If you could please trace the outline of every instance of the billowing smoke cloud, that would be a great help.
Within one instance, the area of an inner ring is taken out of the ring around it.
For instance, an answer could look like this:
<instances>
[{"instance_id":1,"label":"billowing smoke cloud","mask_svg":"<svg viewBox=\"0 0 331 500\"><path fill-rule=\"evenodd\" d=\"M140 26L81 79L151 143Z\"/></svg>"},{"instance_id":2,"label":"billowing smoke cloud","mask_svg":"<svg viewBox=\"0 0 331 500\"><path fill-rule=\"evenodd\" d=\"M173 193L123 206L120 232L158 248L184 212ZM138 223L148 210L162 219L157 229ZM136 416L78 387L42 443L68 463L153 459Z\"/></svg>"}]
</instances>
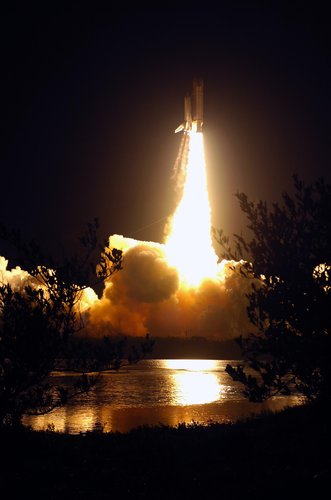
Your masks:
<instances>
[{"instance_id":1,"label":"billowing smoke cloud","mask_svg":"<svg viewBox=\"0 0 331 500\"><path fill-rule=\"evenodd\" d=\"M97 297L93 290L87 289L81 294L80 311L84 313L86 323L85 334L100 336L119 333L140 336L148 333L154 336L201 336L216 339L227 339L243 335L251 329L247 316L247 294L250 290L251 282L239 272L242 265L240 262L223 261L217 265L217 257L213 248L210 233L210 209L208 195L203 143L203 135L192 130L183 135L174 173L176 187L180 200L175 212L167 224L165 244L140 241L113 234L109 239L109 247L123 250L123 270L115 274L107 281L101 299ZM19 269L7 271L7 262L3 258L0 262L0 272L3 276L2 280L11 282L16 286L22 286L29 277L27 273Z\"/></svg>"},{"instance_id":2,"label":"billowing smoke cloud","mask_svg":"<svg viewBox=\"0 0 331 500\"><path fill-rule=\"evenodd\" d=\"M143 242L115 235L109 238L109 245L122 250L124 254L123 269L106 282L102 297L91 305L88 315L87 330L90 335L99 336L107 334L125 333L131 335L144 335L148 333L154 336L201 336L218 339L229 339L245 333L250 329L246 311L247 303L246 295L250 288L250 282L239 274L240 262L224 261L218 265L218 275L212 279L205 279L199 286L189 287L181 282L177 269L168 264L164 245L151 242Z\"/></svg>"},{"instance_id":3,"label":"billowing smoke cloud","mask_svg":"<svg viewBox=\"0 0 331 500\"><path fill-rule=\"evenodd\" d=\"M199 286L189 287L182 283L177 269L168 264L164 245L152 242L145 242L114 235L109 240L110 247L122 249L124 254L123 269L115 274L106 283L100 300L91 288L84 290L80 302L80 310L85 316L86 327L84 333L93 336L101 336L122 333L129 335L141 336L149 333L153 336L200 336L222 340L236 337L249 331L250 327L246 313L247 301L246 295L250 289L250 281L239 273L241 263L231 261L223 261L218 266L218 275L212 279L205 279ZM30 274L18 267L8 271L8 262L4 257L0 257L0 283L9 283L17 290L34 281Z\"/></svg>"},{"instance_id":4,"label":"billowing smoke cloud","mask_svg":"<svg viewBox=\"0 0 331 500\"><path fill-rule=\"evenodd\" d=\"M27 271L22 270L19 266L11 270L7 269L8 264L8 260L1 256L0 257L0 284L5 284L10 283L13 290L20 290L30 282L31 282L32 278Z\"/></svg>"},{"instance_id":5,"label":"billowing smoke cloud","mask_svg":"<svg viewBox=\"0 0 331 500\"><path fill-rule=\"evenodd\" d=\"M10 284L10 285L14 291L18 291L23 290L27 285L37 288L45 288L40 281L18 266L10 270L7 269L8 265L8 260L2 256L0 256L0 285ZM92 288L87 288L82 290L80 294L78 307L79 311L85 317L93 304L98 301L98 296Z\"/></svg>"}]
</instances>

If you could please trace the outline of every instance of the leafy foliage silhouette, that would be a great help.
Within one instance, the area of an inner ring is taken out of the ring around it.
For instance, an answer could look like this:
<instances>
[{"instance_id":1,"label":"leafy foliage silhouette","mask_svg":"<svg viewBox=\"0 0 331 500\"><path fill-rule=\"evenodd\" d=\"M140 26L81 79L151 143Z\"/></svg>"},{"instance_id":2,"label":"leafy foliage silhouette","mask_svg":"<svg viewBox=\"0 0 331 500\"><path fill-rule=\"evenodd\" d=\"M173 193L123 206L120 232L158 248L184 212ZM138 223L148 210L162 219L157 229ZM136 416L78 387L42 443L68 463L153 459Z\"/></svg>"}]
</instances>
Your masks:
<instances>
[{"instance_id":1,"label":"leafy foliage silhouette","mask_svg":"<svg viewBox=\"0 0 331 500\"><path fill-rule=\"evenodd\" d=\"M300 393L307 401L330 400L331 380L331 288L330 284L331 268L331 186L322 178L307 186L294 174L294 194L283 193L281 205L274 203L270 209L265 201L251 202L245 193L237 193L240 206L248 220L248 228L253 236L234 235L234 249L222 231L214 231L226 258L245 259L246 278L250 279L253 275L252 291L249 295L248 315L253 328L251 332L239 339L245 362L237 367L228 365L226 369L233 379L242 382L245 395L254 401L260 401L278 394Z\"/></svg>"},{"instance_id":2,"label":"leafy foliage silhouette","mask_svg":"<svg viewBox=\"0 0 331 500\"><path fill-rule=\"evenodd\" d=\"M89 363L85 360L83 351L77 343L73 348L72 340L75 333L83 327L83 320L79 308L79 302L85 288L106 279L122 268L122 252L116 249L109 249L105 241L102 246L97 237L98 221L89 224L85 233L80 239L84 250L80 256L76 254L59 262L44 254L34 242L26 243L18 233L0 225L0 238L14 246L21 264L29 273L29 277L18 288L0 278L0 426L20 424L23 414L43 414L67 402L69 398L86 391L95 383L96 378L90 375L92 371L120 367L123 355L123 341L112 341L105 339L104 343L107 347L100 356L95 352L89 352ZM56 369L71 369L82 373L71 387L56 386L50 382L49 373ZM92 258L93 254L97 249L101 250L97 267ZM140 354L136 351L134 360L138 360Z\"/></svg>"}]
</instances>

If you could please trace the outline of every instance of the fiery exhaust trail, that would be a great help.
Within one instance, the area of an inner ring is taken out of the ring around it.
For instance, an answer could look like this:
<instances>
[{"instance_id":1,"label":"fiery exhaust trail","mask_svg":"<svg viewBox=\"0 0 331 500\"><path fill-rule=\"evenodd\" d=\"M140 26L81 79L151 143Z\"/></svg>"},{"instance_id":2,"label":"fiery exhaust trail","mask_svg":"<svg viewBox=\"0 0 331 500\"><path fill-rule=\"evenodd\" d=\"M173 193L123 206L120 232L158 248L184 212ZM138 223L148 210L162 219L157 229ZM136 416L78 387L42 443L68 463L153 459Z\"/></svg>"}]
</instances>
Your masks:
<instances>
[{"instance_id":1,"label":"fiery exhaust trail","mask_svg":"<svg viewBox=\"0 0 331 500\"><path fill-rule=\"evenodd\" d=\"M219 263L212 244L211 231L211 213L208 196L202 127L203 123L203 81L194 81L192 98L186 95L184 110L184 121L176 130L183 134L174 170L174 175L180 195L180 201L174 213L168 220L164 244L148 241L143 241L116 234L109 235L109 247L123 250L123 269L105 281L102 296L98 297L93 289L85 289L77 306L87 326L81 331L84 336L101 337L120 334L142 336L148 333L157 337L178 337L197 336L222 340L238 337L251 329L247 314L247 295L251 290L251 282L240 275L241 262L223 261ZM29 273L19 268L7 270L8 260L0 256L0 284L10 284L14 290L21 290L33 280Z\"/></svg>"},{"instance_id":2,"label":"fiery exhaust trail","mask_svg":"<svg viewBox=\"0 0 331 500\"><path fill-rule=\"evenodd\" d=\"M185 181L182 198L174 214L170 224L166 241L166 252L169 263L177 268L183 282L189 286L197 286L205 278L213 278L217 276L217 256L213 248L211 236L211 214L208 196L206 170L204 154L203 133L193 131L187 132L188 148L187 164L183 163Z\"/></svg>"}]
</instances>

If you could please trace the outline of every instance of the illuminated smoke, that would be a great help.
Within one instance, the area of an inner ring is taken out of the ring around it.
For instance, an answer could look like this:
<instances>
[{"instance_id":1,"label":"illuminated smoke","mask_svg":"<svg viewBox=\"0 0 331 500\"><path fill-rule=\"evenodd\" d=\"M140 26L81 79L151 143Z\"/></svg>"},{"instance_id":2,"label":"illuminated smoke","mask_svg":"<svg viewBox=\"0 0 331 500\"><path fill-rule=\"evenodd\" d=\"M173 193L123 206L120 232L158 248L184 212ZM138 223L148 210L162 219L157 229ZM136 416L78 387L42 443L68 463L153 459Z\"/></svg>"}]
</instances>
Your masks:
<instances>
[{"instance_id":1,"label":"illuminated smoke","mask_svg":"<svg viewBox=\"0 0 331 500\"><path fill-rule=\"evenodd\" d=\"M3 285L10 284L10 285L14 291L18 291L23 290L25 286L31 286L37 288L44 288L38 280L30 275L27 271L23 270L18 266L10 270L7 269L8 265L8 260L1 256L0 257L0 286ZM80 292L79 302L76 310L84 315L89 310L94 303L98 301L98 297L94 290L88 287Z\"/></svg>"},{"instance_id":2,"label":"illuminated smoke","mask_svg":"<svg viewBox=\"0 0 331 500\"><path fill-rule=\"evenodd\" d=\"M19 266L11 270L7 269L8 264L8 260L0 256L0 284L6 284L10 283L10 284L14 291L22 289L25 286L30 282L31 282L32 278L27 271L22 270Z\"/></svg>"},{"instance_id":3,"label":"illuminated smoke","mask_svg":"<svg viewBox=\"0 0 331 500\"><path fill-rule=\"evenodd\" d=\"M226 339L236 337L248 328L246 309L247 301L246 294L249 290L249 282L240 276L240 262L224 261L219 266L219 274L213 278L206 278L197 286L187 287L186 282L181 282L178 270L168 263L165 245L128 239L115 235L110 238L110 244L123 249L124 253L123 270L115 275L107 282L101 299L93 304L89 311L88 332L93 335L100 336L107 334L123 333L140 336L149 333L154 336L201 336L219 339Z\"/></svg>"},{"instance_id":4,"label":"illuminated smoke","mask_svg":"<svg viewBox=\"0 0 331 500\"><path fill-rule=\"evenodd\" d=\"M236 337L246 332L250 328L246 312L247 302L246 294L251 290L249 280L243 278L239 271L242 264L238 262L226 261L217 264L217 257L212 245L210 226L210 209L208 195L202 133L191 132L184 134L175 168L177 187L180 197L177 209L167 224L165 244L140 241L117 235L109 237L109 246L121 249L124 255L123 270L115 274L110 281L106 282L102 298L94 303L89 311L88 330L91 335L98 335L124 333L134 335L142 335L149 333L154 336L202 336L221 340Z\"/></svg>"},{"instance_id":5,"label":"illuminated smoke","mask_svg":"<svg viewBox=\"0 0 331 500\"><path fill-rule=\"evenodd\" d=\"M220 340L232 338L244 334L250 329L246 312L247 302L246 294L250 292L250 282L239 273L241 262L223 261L217 264L217 257L213 248L210 231L210 213L204 155L202 133L190 131L184 134L176 169L177 188L180 196L178 206L167 225L164 244L136 240L113 234L109 239L109 247L123 250L123 269L106 281L102 296L100 300L90 287L82 292L79 308L86 321L85 333L95 336L101 336L120 333L139 336L149 333L153 336L202 336ZM32 279L27 272L19 268L7 271L7 260L0 256L0 282L11 283L15 289L21 288Z\"/></svg>"}]
</instances>

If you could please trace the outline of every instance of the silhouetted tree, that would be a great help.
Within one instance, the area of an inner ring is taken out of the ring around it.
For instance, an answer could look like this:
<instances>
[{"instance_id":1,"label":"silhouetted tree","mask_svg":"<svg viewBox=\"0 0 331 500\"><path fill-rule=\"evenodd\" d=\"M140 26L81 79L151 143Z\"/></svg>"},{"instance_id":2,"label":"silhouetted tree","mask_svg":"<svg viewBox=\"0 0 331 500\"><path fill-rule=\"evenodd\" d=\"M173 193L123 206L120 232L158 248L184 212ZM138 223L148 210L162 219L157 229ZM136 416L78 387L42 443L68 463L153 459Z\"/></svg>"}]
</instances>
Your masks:
<instances>
[{"instance_id":1,"label":"silhouetted tree","mask_svg":"<svg viewBox=\"0 0 331 500\"><path fill-rule=\"evenodd\" d=\"M233 379L244 383L244 393L253 401L260 401L277 394L300 393L309 400L329 400L331 395L331 290L330 286L331 264L331 186L321 179L307 186L298 177L294 176L294 195L283 194L281 206L275 202L270 209L264 201L254 203L243 193L237 194L241 208L248 219L248 229L254 234L251 238L235 235L234 251L230 249L229 240L220 230L217 237L227 258L246 258L245 269L249 278L255 278L249 300L248 314L254 331L239 339L245 362L236 368L228 365L226 369Z\"/></svg>"},{"instance_id":2,"label":"silhouetted tree","mask_svg":"<svg viewBox=\"0 0 331 500\"><path fill-rule=\"evenodd\" d=\"M83 375L74 386L65 388L51 384L48 376L62 357L68 354L68 344L74 333L81 329L83 324L78 305L84 289L98 281L108 278L115 272L121 269L122 259L122 251L108 248L106 244L100 245L97 236L98 223L96 219L93 223L89 224L86 232L80 239L84 249L81 255L75 255L58 263L42 254L40 248L32 242L26 243L17 232L9 230L0 225L0 237L15 246L23 267L31 274L22 285L17 286L0 279L0 426L18 424L25 413L35 414L44 413L66 402L69 397L86 390L90 387L91 381L87 375L88 368L77 367ZM108 351L107 366L111 365L112 359L119 363L119 350ZM93 253L98 247L100 251L97 271L92 258ZM105 366L100 361L93 369L100 369ZM75 361L79 359L76 349Z\"/></svg>"}]
</instances>

